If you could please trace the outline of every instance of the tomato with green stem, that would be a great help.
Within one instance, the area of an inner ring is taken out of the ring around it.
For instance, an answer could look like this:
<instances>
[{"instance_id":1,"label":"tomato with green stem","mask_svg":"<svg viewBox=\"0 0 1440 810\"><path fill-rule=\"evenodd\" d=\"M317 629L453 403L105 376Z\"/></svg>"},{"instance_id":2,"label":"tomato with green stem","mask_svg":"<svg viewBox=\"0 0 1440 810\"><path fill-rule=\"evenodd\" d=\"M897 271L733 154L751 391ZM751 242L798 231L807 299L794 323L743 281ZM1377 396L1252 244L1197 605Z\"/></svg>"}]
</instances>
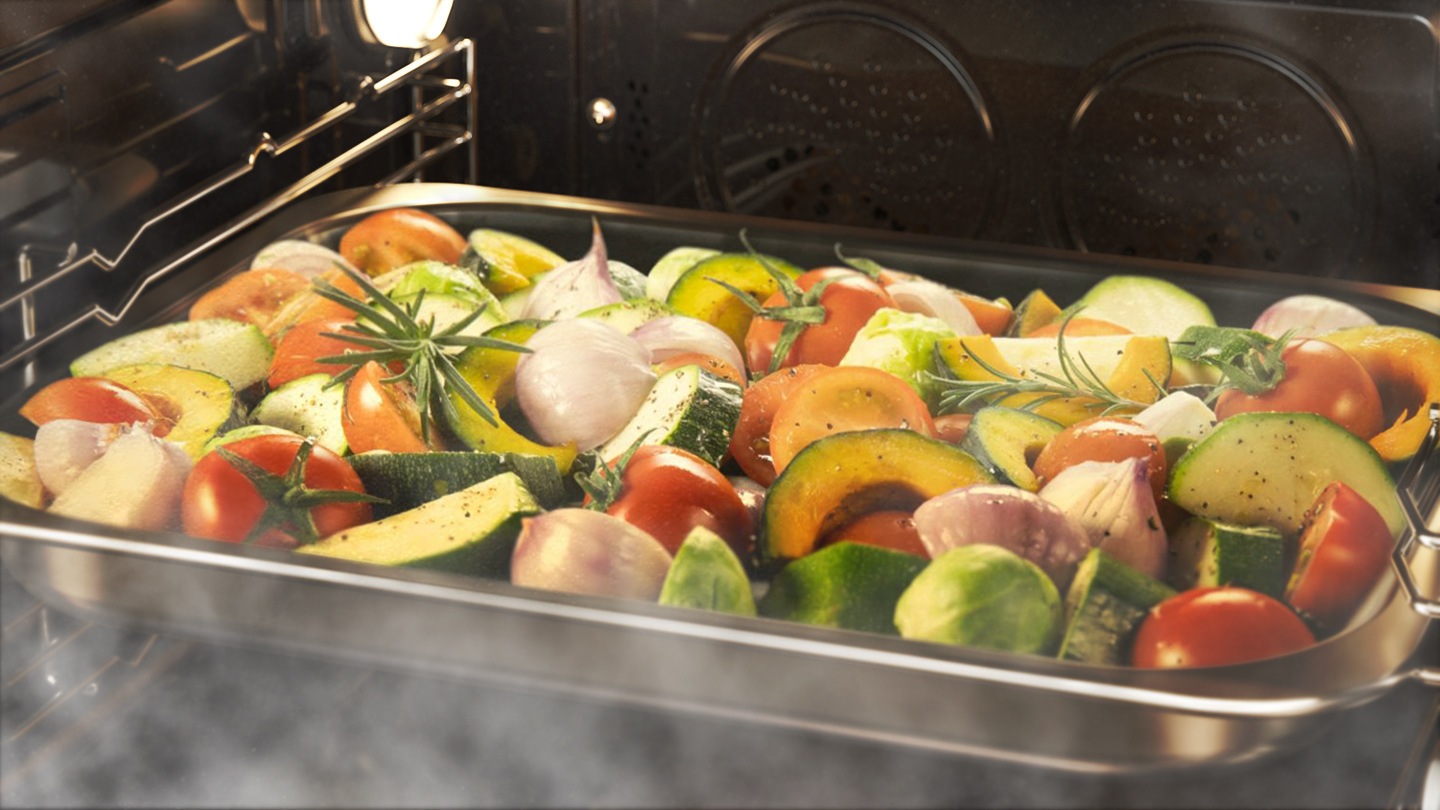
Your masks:
<instances>
[{"instance_id":1,"label":"tomato with green stem","mask_svg":"<svg viewBox=\"0 0 1440 810\"><path fill-rule=\"evenodd\" d=\"M785 277L780 289L764 301L751 322L744 341L747 364L752 372L773 371L777 368L805 364L837 365L847 352L857 333L879 309L894 306L894 302L882 286L866 274L848 268L826 267L807 271L792 281Z\"/></svg>"},{"instance_id":2,"label":"tomato with green stem","mask_svg":"<svg viewBox=\"0 0 1440 810\"><path fill-rule=\"evenodd\" d=\"M279 433L255 436L228 443L198 459L187 478L181 501L181 515L184 531L192 536L290 549L371 520L373 497L366 494L360 478L343 458L297 434Z\"/></svg>"},{"instance_id":3,"label":"tomato with green stem","mask_svg":"<svg viewBox=\"0 0 1440 810\"><path fill-rule=\"evenodd\" d=\"M648 444L634 447L613 463L603 466L587 479L581 479L588 507L605 512L645 531L658 541L673 555L693 528L702 526L720 536L743 561L753 552L754 532L750 511L729 479L716 468L698 456L681 448L666 445Z\"/></svg>"},{"instance_id":4,"label":"tomato with green stem","mask_svg":"<svg viewBox=\"0 0 1440 810\"><path fill-rule=\"evenodd\" d=\"M1217 418L1222 420L1239 413L1254 412L1308 412L1324 416L1362 439L1370 439L1384 427L1381 398L1374 382L1359 362L1342 349L1323 340L1308 338L1288 342L1280 355L1284 367L1283 377L1268 391L1253 395L1237 389L1223 390L1213 407Z\"/></svg>"}]
</instances>

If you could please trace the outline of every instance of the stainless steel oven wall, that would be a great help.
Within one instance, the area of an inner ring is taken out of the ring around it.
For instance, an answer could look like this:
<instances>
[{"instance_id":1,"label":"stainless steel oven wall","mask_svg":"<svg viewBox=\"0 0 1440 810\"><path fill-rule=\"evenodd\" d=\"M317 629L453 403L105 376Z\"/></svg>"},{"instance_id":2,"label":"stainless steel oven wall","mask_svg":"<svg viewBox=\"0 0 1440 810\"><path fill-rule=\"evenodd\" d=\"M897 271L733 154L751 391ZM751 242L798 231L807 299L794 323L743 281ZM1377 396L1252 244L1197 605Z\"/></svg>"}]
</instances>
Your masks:
<instances>
[{"instance_id":1,"label":"stainless steel oven wall","mask_svg":"<svg viewBox=\"0 0 1440 810\"><path fill-rule=\"evenodd\" d=\"M652 2L589 0L580 4L578 117L597 99L602 113L580 138L581 192L588 195L1260 269L1440 286L1440 96L1437 90L1437 6L1411 0L1292 3L1268 2L985 2L981 0Z\"/></svg>"}]
</instances>

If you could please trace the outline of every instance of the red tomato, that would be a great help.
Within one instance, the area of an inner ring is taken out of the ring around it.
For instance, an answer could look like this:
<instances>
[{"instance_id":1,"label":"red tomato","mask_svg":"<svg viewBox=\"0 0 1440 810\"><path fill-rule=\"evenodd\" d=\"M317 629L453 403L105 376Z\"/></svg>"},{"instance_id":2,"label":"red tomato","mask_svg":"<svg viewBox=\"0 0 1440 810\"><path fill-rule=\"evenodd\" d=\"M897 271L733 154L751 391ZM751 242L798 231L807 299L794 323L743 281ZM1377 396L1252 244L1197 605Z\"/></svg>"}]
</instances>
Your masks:
<instances>
[{"instance_id":1,"label":"red tomato","mask_svg":"<svg viewBox=\"0 0 1440 810\"><path fill-rule=\"evenodd\" d=\"M1372 379L1359 362L1337 346L1322 340L1310 338L1292 341L1281 354L1286 368L1284 378L1270 391L1257 395L1249 395L1237 390L1224 391L1216 402L1215 414L1221 420L1238 413L1253 412L1306 412L1322 415L1359 437L1368 440L1383 428L1381 398Z\"/></svg>"},{"instance_id":2,"label":"red tomato","mask_svg":"<svg viewBox=\"0 0 1440 810\"><path fill-rule=\"evenodd\" d=\"M99 377L73 377L59 380L44 387L31 396L19 410L19 414L37 426L58 419L70 419L99 423L113 423L154 422L154 436L165 436L174 424L157 405L121 383Z\"/></svg>"},{"instance_id":3,"label":"red tomato","mask_svg":"<svg viewBox=\"0 0 1440 810\"><path fill-rule=\"evenodd\" d=\"M189 319L223 318L250 323L263 329L285 305L308 290L311 283L306 277L292 271L273 268L261 268L239 273L219 286L207 292L190 307Z\"/></svg>"},{"instance_id":4,"label":"red tomato","mask_svg":"<svg viewBox=\"0 0 1440 810\"><path fill-rule=\"evenodd\" d=\"M187 479L182 498L182 524L187 535L231 542L245 542L267 511L279 524L265 530L252 541L263 546L286 548L371 521L372 511L369 503L326 503L308 509L309 520L313 522L315 537L308 537L304 513L291 506L288 514L282 501L267 501L253 482L220 453L210 452L197 461ZM295 434L265 434L225 444L224 449L254 463L275 476L284 476L294 463L304 439ZM349 464L329 450L315 444L304 466L303 487L312 490L341 490L363 494L363 484Z\"/></svg>"},{"instance_id":5,"label":"red tomato","mask_svg":"<svg viewBox=\"0 0 1440 810\"><path fill-rule=\"evenodd\" d=\"M373 277L393 269L421 260L435 260L455 265L466 247L466 240L452 227L434 215L412 208L396 208L372 214L351 227L340 240L339 252L356 267Z\"/></svg>"},{"instance_id":6,"label":"red tomato","mask_svg":"<svg viewBox=\"0 0 1440 810\"><path fill-rule=\"evenodd\" d=\"M345 333L345 326L353 324L353 320L312 320L299 323L290 329L276 342L267 382L271 390L300 377L320 373L336 375L348 367L343 364L324 364L317 362L317 358L343 354L347 350L366 351L366 347L327 335Z\"/></svg>"},{"instance_id":7,"label":"red tomato","mask_svg":"<svg viewBox=\"0 0 1440 810\"><path fill-rule=\"evenodd\" d=\"M673 555L693 528L702 526L716 533L745 561L753 547L753 527L749 510L728 478L702 458L683 449L664 445L641 445L622 471L620 493L605 512L648 532Z\"/></svg>"},{"instance_id":8,"label":"red tomato","mask_svg":"<svg viewBox=\"0 0 1440 810\"><path fill-rule=\"evenodd\" d=\"M1314 636L1302 620L1284 604L1266 595L1238 586L1191 589L1165 600L1150 611L1138 630L1132 651L1132 665L1145 668L1178 668L1215 666L1248 662L1283 655L1315 644Z\"/></svg>"},{"instance_id":9,"label":"red tomato","mask_svg":"<svg viewBox=\"0 0 1440 810\"><path fill-rule=\"evenodd\" d=\"M1379 511L1352 488L1342 482L1334 482L1325 488L1309 512L1300 538L1298 558L1284 597L1294 609L1310 616L1324 629L1334 630L1343 626L1389 566L1394 539Z\"/></svg>"},{"instance_id":10,"label":"red tomato","mask_svg":"<svg viewBox=\"0 0 1440 810\"><path fill-rule=\"evenodd\" d=\"M803 365L779 370L755 382L746 389L736 427L732 434L729 450L731 455L750 478L762 486L769 486L777 476L771 453L769 436L775 413L809 376L825 366Z\"/></svg>"},{"instance_id":11,"label":"red tomato","mask_svg":"<svg viewBox=\"0 0 1440 810\"><path fill-rule=\"evenodd\" d=\"M819 438L842 432L880 428L908 428L929 437L935 437L935 427L927 407L917 393L903 380L883 370L857 366L820 367L803 382L775 412L770 432L769 446L774 466L778 474L805 447Z\"/></svg>"},{"instance_id":12,"label":"red tomato","mask_svg":"<svg viewBox=\"0 0 1440 810\"><path fill-rule=\"evenodd\" d=\"M847 541L872 545L915 555L929 559L929 552L920 538L911 511L883 510L864 514L825 536L816 547L821 547Z\"/></svg>"},{"instance_id":13,"label":"red tomato","mask_svg":"<svg viewBox=\"0 0 1440 810\"><path fill-rule=\"evenodd\" d=\"M351 452L356 454L376 450L387 450L391 452L425 452L431 449L422 437L419 407L413 397L396 384L383 382L384 378L390 376L385 368L375 361L369 361L346 384L345 401L342 413L342 427Z\"/></svg>"},{"instance_id":14,"label":"red tomato","mask_svg":"<svg viewBox=\"0 0 1440 810\"><path fill-rule=\"evenodd\" d=\"M1067 427L1047 444L1035 459L1033 469L1042 486L1065 469L1084 461L1118 462L1131 458L1146 458L1147 474L1158 503L1166 486L1167 464L1162 444L1154 433L1130 420L1116 417L1092 417Z\"/></svg>"},{"instance_id":15,"label":"red tomato","mask_svg":"<svg viewBox=\"0 0 1440 810\"><path fill-rule=\"evenodd\" d=\"M687 365L698 365L704 370L735 383L743 389L746 387L746 381L742 372L727 361L714 355L700 352L683 352L671 356L653 366L654 373L658 376L674 369Z\"/></svg>"},{"instance_id":16,"label":"red tomato","mask_svg":"<svg viewBox=\"0 0 1440 810\"><path fill-rule=\"evenodd\" d=\"M820 293L819 304L826 311L825 322L806 326L795 341L781 367L805 364L837 365L848 350L856 334L878 309L894 306L894 302L879 284L862 273L846 268L829 267L811 270L794 279L801 290L809 290L822 280L833 279ZM784 326L783 322L757 316L752 320L744 341L747 364L752 372L766 372L770 367L776 345ZM784 293L778 290L764 302L766 308L787 306Z\"/></svg>"}]
</instances>

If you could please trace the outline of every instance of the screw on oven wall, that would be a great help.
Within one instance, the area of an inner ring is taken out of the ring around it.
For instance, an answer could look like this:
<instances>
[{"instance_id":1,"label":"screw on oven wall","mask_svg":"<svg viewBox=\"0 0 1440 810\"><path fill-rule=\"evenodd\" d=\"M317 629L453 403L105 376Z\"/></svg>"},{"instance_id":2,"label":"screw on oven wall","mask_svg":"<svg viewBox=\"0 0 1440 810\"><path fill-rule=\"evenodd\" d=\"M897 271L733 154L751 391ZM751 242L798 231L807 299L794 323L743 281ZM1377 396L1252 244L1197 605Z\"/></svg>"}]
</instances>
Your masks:
<instances>
[{"instance_id":1,"label":"screw on oven wall","mask_svg":"<svg viewBox=\"0 0 1440 810\"><path fill-rule=\"evenodd\" d=\"M595 129L603 131L613 127L618 115L618 109L612 101L603 97L598 97L591 100L587 106L587 117L590 123Z\"/></svg>"}]
</instances>

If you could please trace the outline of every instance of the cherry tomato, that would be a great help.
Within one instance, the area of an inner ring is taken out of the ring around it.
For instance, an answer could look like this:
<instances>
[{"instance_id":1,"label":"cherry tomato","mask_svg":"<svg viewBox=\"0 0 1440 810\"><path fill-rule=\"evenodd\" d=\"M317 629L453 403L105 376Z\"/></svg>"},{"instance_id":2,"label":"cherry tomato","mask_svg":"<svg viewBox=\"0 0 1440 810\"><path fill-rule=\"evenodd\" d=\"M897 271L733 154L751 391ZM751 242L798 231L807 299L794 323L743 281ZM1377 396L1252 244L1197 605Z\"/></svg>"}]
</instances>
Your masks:
<instances>
[{"instance_id":1,"label":"cherry tomato","mask_svg":"<svg viewBox=\"0 0 1440 810\"><path fill-rule=\"evenodd\" d=\"M877 428L908 428L929 437L935 437L935 427L927 407L919 396L905 381L883 370L858 366L822 367L805 379L775 412L770 432L769 448L776 471L781 473L793 457L815 440L836 433Z\"/></svg>"},{"instance_id":2,"label":"cherry tomato","mask_svg":"<svg viewBox=\"0 0 1440 810\"><path fill-rule=\"evenodd\" d=\"M1216 402L1215 415L1222 420L1237 413L1254 412L1308 412L1324 416L1362 439L1370 439L1383 428L1381 398L1372 379L1359 362L1337 346L1319 339L1310 338L1292 341L1282 353L1285 369L1284 378L1270 391L1257 395L1249 395L1237 390L1226 390Z\"/></svg>"},{"instance_id":3,"label":"cherry tomato","mask_svg":"<svg viewBox=\"0 0 1440 810\"><path fill-rule=\"evenodd\" d=\"M682 352L671 356L660 362L653 365L653 371L658 376L674 369L687 365L698 365L704 370L735 383L743 389L746 387L746 380L741 370L725 360L714 355L700 352Z\"/></svg>"},{"instance_id":4,"label":"cherry tomato","mask_svg":"<svg viewBox=\"0 0 1440 810\"><path fill-rule=\"evenodd\" d=\"M347 350L366 351L366 347L338 338L325 336L329 334L344 334L346 326L353 324L353 320L312 320L299 323L284 333L276 343L267 382L271 390L302 376L320 373L335 375L347 368L344 364L324 364L317 362L317 358L343 354Z\"/></svg>"},{"instance_id":5,"label":"cherry tomato","mask_svg":"<svg viewBox=\"0 0 1440 810\"><path fill-rule=\"evenodd\" d=\"M929 553L919 536L911 511L883 510L864 514L825 536L816 547L821 547L847 541L867 544L915 555L929 559Z\"/></svg>"},{"instance_id":6,"label":"cherry tomato","mask_svg":"<svg viewBox=\"0 0 1440 810\"><path fill-rule=\"evenodd\" d=\"M351 227L340 240L339 252L356 267L373 277L402 266L421 260L435 260L455 265L466 247L466 240L452 227L434 215L414 208L396 208L372 214Z\"/></svg>"},{"instance_id":7,"label":"cherry tomato","mask_svg":"<svg viewBox=\"0 0 1440 810\"><path fill-rule=\"evenodd\" d=\"M250 323L263 329L286 304L306 292L311 282L303 275L287 270L275 268L251 269L238 274L201 296L189 309L190 320L222 318Z\"/></svg>"},{"instance_id":8,"label":"cherry tomato","mask_svg":"<svg viewBox=\"0 0 1440 810\"><path fill-rule=\"evenodd\" d=\"M745 392L737 425L732 434L729 450L731 455L750 478L762 486L769 487L777 475L773 462L769 436L775 413L809 376L825 366L804 365L783 369L764 377L750 385Z\"/></svg>"},{"instance_id":9,"label":"cherry tomato","mask_svg":"<svg viewBox=\"0 0 1440 810\"><path fill-rule=\"evenodd\" d=\"M1294 609L1310 616L1325 630L1342 628L1388 567L1394 541L1384 519L1375 507L1344 482L1334 482L1325 488L1307 515L1299 543L1299 555L1284 597Z\"/></svg>"},{"instance_id":10,"label":"cherry tomato","mask_svg":"<svg viewBox=\"0 0 1440 810\"><path fill-rule=\"evenodd\" d=\"M1153 432L1128 419L1113 417L1092 417L1069 426L1053 438L1041 451L1034 462L1033 469L1042 486L1065 469L1084 461L1118 462L1131 458L1146 458L1147 475L1158 502L1166 486L1167 464L1162 444Z\"/></svg>"},{"instance_id":11,"label":"cherry tomato","mask_svg":"<svg viewBox=\"0 0 1440 810\"><path fill-rule=\"evenodd\" d=\"M1138 630L1132 651L1132 664L1145 668L1177 668L1215 666L1248 662L1286 654L1315 644L1314 636L1302 620L1282 602L1260 593L1237 586L1191 589L1165 600L1151 610Z\"/></svg>"},{"instance_id":12,"label":"cherry tomato","mask_svg":"<svg viewBox=\"0 0 1440 810\"><path fill-rule=\"evenodd\" d=\"M728 478L702 458L681 448L663 445L641 445L629 460L621 475L621 487L618 495L605 511L649 533L673 555L693 528L702 526L716 533L745 561L753 547L753 527L749 510Z\"/></svg>"},{"instance_id":13,"label":"cherry tomato","mask_svg":"<svg viewBox=\"0 0 1440 810\"><path fill-rule=\"evenodd\" d=\"M837 365L844 356L857 333L878 309L894 306L894 302L879 284L862 273L846 268L827 267L807 271L794 280L801 290L808 290L824 280L832 279L820 294L819 304L826 312L824 323L807 325L795 341L781 367L805 364ZM752 372L767 372L784 326L782 322L757 316L751 322L744 341L747 364ZM777 291L764 302L766 308L786 306L784 292Z\"/></svg>"},{"instance_id":14,"label":"cherry tomato","mask_svg":"<svg viewBox=\"0 0 1440 810\"><path fill-rule=\"evenodd\" d=\"M231 542L245 542L268 511L277 522L252 540L259 545L292 549L306 539L308 532L303 525L304 514L298 511L286 514L280 504L267 501L249 477L218 452L210 452L198 460L187 478L182 497L182 524L187 535ZM225 444L223 449L252 462L275 476L283 476L290 470L305 440L296 434L280 433L254 436ZM363 494L364 486L356 473L340 456L315 444L304 464L303 487L312 490L341 490ZM372 520L370 503L339 502L317 505L307 510L317 539Z\"/></svg>"},{"instance_id":15,"label":"cherry tomato","mask_svg":"<svg viewBox=\"0 0 1440 810\"><path fill-rule=\"evenodd\" d=\"M1059 335L1061 324L1065 325L1064 333L1066 337L1115 335L1132 334L1131 330L1112 322L1099 319L1076 317L1070 319L1068 323L1061 319L1037 328L1026 335L1028 337L1054 337Z\"/></svg>"},{"instance_id":16,"label":"cherry tomato","mask_svg":"<svg viewBox=\"0 0 1440 810\"><path fill-rule=\"evenodd\" d=\"M73 377L59 380L44 387L31 396L19 410L19 414L37 426L58 419L69 419L98 423L113 423L154 422L154 436L165 436L174 424L159 406L122 384L102 377Z\"/></svg>"},{"instance_id":17,"label":"cherry tomato","mask_svg":"<svg viewBox=\"0 0 1440 810\"><path fill-rule=\"evenodd\" d=\"M342 428L352 453L361 453L373 450L387 450L391 452L425 452L431 449L422 437L419 407L412 396L397 384L382 382L390 374L378 362L369 361L346 383L344 407L342 413Z\"/></svg>"}]
</instances>

